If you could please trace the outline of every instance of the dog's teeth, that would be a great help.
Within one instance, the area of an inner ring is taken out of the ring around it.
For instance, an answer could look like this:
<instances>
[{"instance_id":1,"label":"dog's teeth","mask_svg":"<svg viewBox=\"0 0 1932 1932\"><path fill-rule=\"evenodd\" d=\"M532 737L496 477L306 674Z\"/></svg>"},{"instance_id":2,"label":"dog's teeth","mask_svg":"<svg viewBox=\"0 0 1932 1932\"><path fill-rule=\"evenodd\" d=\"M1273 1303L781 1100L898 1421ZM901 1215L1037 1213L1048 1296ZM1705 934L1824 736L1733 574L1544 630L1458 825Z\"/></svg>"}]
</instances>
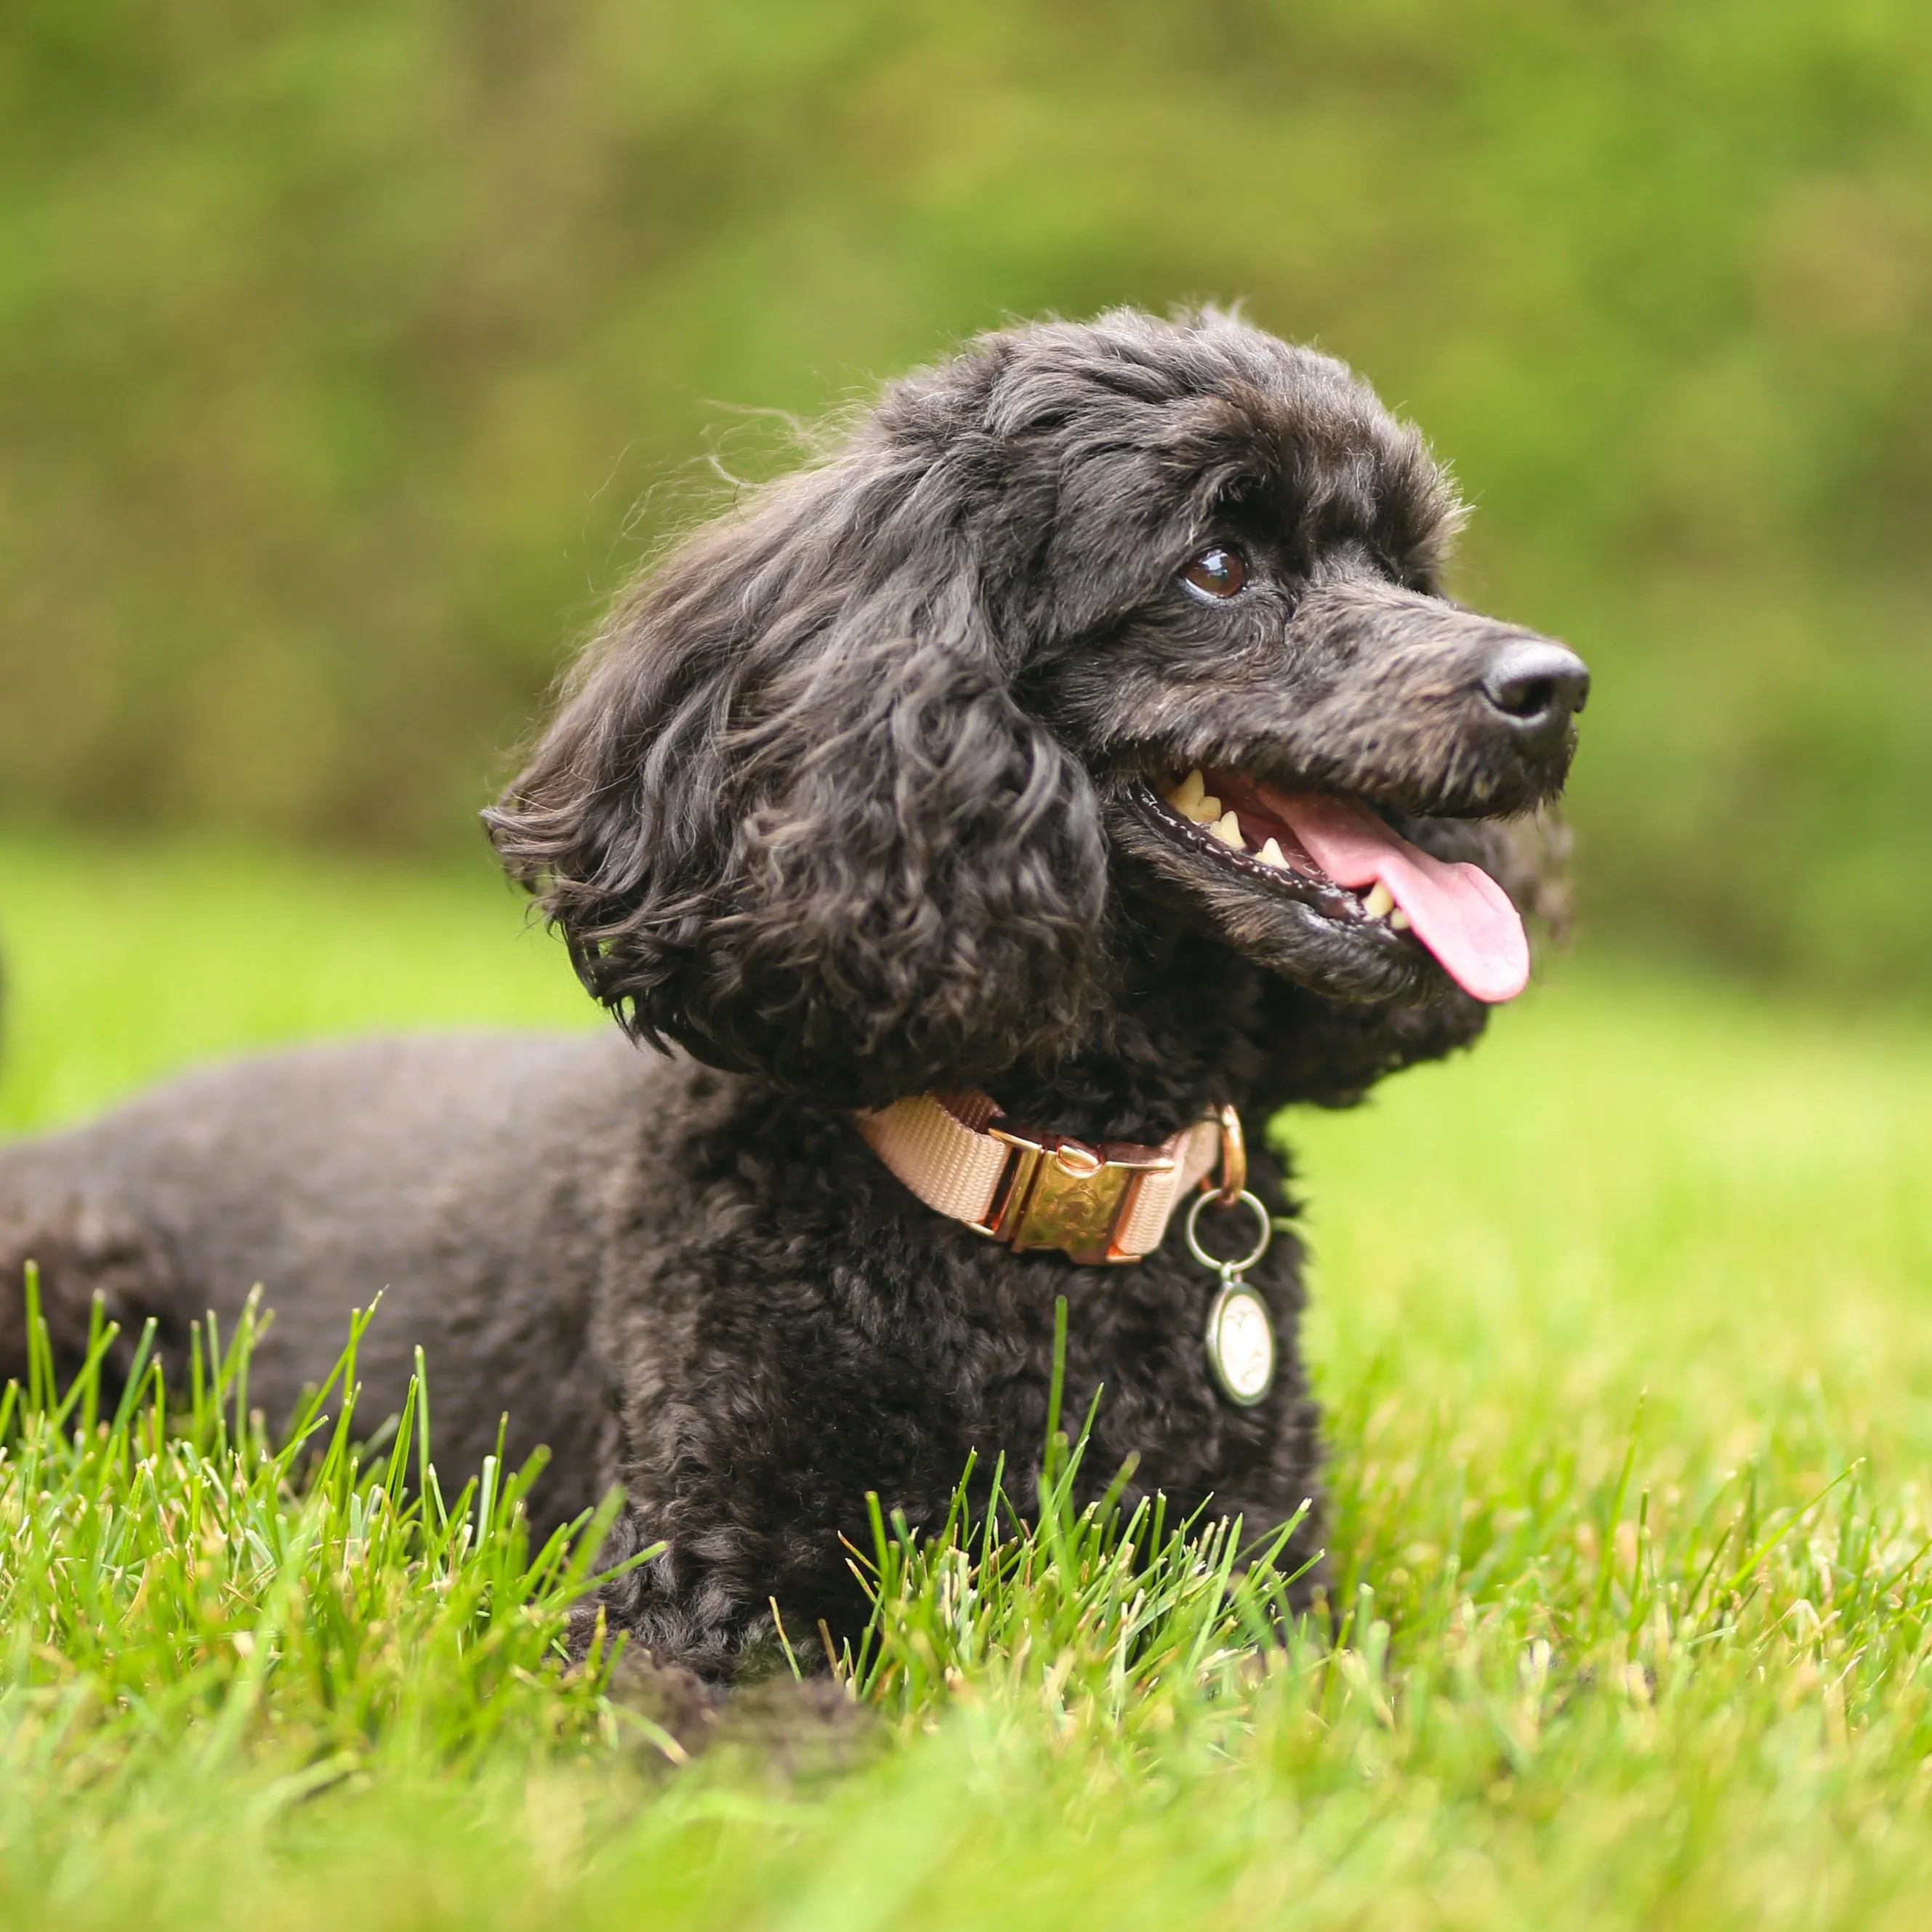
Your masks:
<instances>
[{"instance_id":1,"label":"dog's teeth","mask_svg":"<svg viewBox=\"0 0 1932 1932\"><path fill-rule=\"evenodd\" d=\"M1240 851L1246 848L1237 814L1232 810L1216 818L1208 827L1210 835L1234 850Z\"/></svg>"},{"instance_id":2,"label":"dog's teeth","mask_svg":"<svg viewBox=\"0 0 1932 1932\"><path fill-rule=\"evenodd\" d=\"M1292 870L1276 839L1270 836L1256 856L1260 863L1271 868L1286 872Z\"/></svg>"},{"instance_id":3,"label":"dog's teeth","mask_svg":"<svg viewBox=\"0 0 1932 1932\"><path fill-rule=\"evenodd\" d=\"M1389 916L1388 922L1392 929L1400 932L1410 930L1412 922L1408 914L1398 907Z\"/></svg>"},{"instance_id":4,"label":"dog's teeth","mask_svg":"<svg viewBox=\"0 0 1932 1932\"><path fill-rule=\"evenodd\" d=\"M1167 802L1183 817L1196 823L1210 826L1222 815L1220 800L1206 793L1204 778L1199 767L1193 768L1173 790L1166 794Z\"/></svg>"},{"instance_id":5,"label":"dog's teeth","mask_svg":"<svg viewBox=\"0 0 1932 1932\"><path fill-rule=\"evenodd\" d=\"M1190 774L1182 788L1182 799L1178 806L1184 815L1197 824L1210 826L1222 814L1220 800L1205 790L1204 781L1198 769Z\"/></svg>"},{"instance_id":6,"label":"dog's teeth","mask_svg":"<svg viewBox=\"0 0 1932 1932\"><path fill-rule=\"evenodd\" d=\"M1193 822L1211 827L1223 814L1220 800L1206 793L1204 777L1197 766L1167 796L1167 802L1183 817Z\"/></svg>"},{"instance_id":7,"label":"dog's teeth","mask_svg":"<svg viewBox=\"0 0 1932 1932\"><path fill-rule=\"evenodd\" d=\"M1183 781L1168 796L1168 802L1178 813L1191 818L1205 796L1204 779L1198 767L1191 770Z\"/></svg>"},{"instance_id":8,"label":"dog's teeth","mask_svg":"<svg viewBox=\"0 0 1932 1932\"><path fill-rule=\"evenodd\" d=\"M1363 901L1364 910L1372 918L1380 919L1390 913L1396 904L1394 896L1384 881L1378 880Z\"/></svg>"}]
</instances>

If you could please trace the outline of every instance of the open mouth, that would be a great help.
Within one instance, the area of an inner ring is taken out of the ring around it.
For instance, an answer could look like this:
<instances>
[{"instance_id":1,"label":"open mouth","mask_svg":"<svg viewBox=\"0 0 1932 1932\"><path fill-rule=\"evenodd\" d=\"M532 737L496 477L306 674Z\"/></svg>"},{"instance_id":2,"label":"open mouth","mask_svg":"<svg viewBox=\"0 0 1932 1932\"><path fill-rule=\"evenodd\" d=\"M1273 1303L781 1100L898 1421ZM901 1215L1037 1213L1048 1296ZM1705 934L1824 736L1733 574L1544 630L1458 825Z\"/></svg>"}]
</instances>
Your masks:
<instances>
[{"instance_id":1,"label":"open mouth","mask_svg":"<svg viewBox=\"0 0 1932 1932\"><path fill-rule=\"evenodd\" d=\"M1363 800L1328 794L1291 793L1233 772L1194 770L1156 794L1150 788L1143 795L1144 816L1208 863L1226 867L1260 890L1280 892L1310 908L1368 945L1421 946L1471 997L1491 1004L1513 998L1526 984L1530 963L1527 938L1515 906L1496 880L1474 864L1444 862L1403 838Z\"/></svg>"}]
</instances>

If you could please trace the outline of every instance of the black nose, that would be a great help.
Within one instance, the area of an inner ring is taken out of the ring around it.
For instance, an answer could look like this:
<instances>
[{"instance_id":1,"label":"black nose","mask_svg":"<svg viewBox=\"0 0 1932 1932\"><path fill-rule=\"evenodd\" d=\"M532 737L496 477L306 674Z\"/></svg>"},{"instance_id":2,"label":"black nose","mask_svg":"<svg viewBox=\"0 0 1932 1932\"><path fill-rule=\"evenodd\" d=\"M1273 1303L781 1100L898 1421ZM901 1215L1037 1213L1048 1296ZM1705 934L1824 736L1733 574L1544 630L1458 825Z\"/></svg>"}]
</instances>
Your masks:
<instances>
[{"instance_id":1,"label":"black nose","mask_svg":"<svg viewBox=\"0 0 1932 1932\"><path fill-rule=\"evenodd\" d=\"M1498 646L1492 652L1480 674L1481 689L1488 702L1508 719L1514 730L1527 737L1566 724L1570 716L1583 710L1590 689L1590 673L1582 659L1563 646L1544 639L1518 639Z\"/></svg>"}]
</instances>

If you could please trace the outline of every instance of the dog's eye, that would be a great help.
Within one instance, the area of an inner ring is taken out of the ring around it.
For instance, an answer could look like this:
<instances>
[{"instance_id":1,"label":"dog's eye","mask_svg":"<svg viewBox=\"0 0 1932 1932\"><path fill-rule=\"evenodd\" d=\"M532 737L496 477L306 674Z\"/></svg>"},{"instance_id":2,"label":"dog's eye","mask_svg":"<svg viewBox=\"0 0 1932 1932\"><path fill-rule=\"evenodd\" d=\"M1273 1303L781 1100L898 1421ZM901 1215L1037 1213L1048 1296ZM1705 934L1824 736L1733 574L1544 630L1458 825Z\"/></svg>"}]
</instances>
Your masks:
<instances>
[{"instance_id":1,"label":"dog's eye","mask_svg":"<svg viewBox=\"0 0 1932 1932\"><path fill-rule=\"evenodd\" d=\"M1204 595L1219 600L1233 597L1244 586L1248 574L1246 562L1239 550L1222 545L1212 545L1197 554L1184 566L1181 574L1185 582Z\"/></svg>"}]
</instances>

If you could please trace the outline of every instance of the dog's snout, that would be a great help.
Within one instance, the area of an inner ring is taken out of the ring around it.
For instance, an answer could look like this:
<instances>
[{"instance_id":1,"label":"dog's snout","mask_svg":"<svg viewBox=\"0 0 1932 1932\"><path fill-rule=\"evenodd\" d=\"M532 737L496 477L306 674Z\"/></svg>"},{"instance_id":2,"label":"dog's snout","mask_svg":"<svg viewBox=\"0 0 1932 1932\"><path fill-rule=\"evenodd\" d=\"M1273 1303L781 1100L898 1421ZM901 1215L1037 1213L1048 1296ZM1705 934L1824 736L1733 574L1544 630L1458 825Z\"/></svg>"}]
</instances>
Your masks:
<instances>
[{"instance_id":1,"label":"dog's snout","mask_svg":"<svg viewBox=\"0 0 1932 1932\"><path fill-rule=\"evenodd\" d=\"M1517 638L1496 647L1480 670L1480 689L1489 704L1507 718L1514 730L1529 737L1567 724L1570 718L1583 710L1590 688L1590 673L1582 659L1566 647L1547 640Z\"/></svg>"}]
</instances>

